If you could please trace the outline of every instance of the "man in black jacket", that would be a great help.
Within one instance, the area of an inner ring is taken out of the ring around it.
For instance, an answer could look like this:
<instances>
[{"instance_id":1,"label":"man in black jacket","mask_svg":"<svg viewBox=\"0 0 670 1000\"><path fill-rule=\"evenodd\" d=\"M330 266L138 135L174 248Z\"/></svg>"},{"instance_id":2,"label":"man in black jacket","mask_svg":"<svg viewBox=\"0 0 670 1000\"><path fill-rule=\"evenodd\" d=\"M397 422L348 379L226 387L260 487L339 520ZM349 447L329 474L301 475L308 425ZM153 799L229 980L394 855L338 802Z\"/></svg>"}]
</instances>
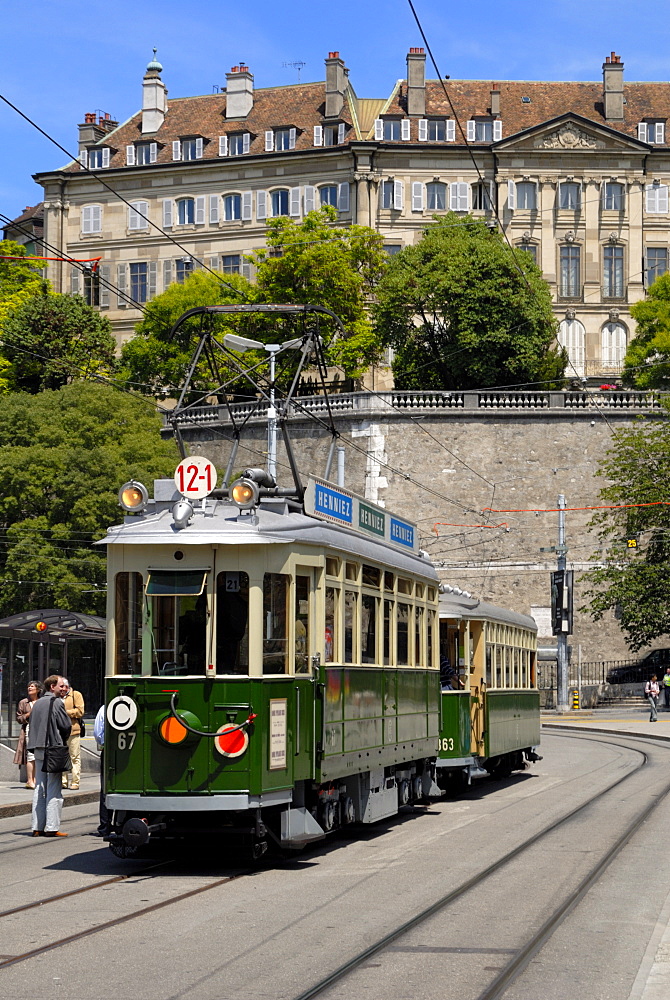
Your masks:
<instances>
[{"instance_id":1,"label":"man in black jacket","mask_svg":"<svg viewBox=\"0 0 670 1000\"><path fill-rule=\"evenodd\" d=\"M63 677L53 674L45 680L45 695L36 702L31 713L28 746L35 756L35 773L36 785L33 797L32 812L32 836L63 837L68 835L59 830L63 803L60 773L49 773L42 770L45 746L65 745L71 730L71 723L64 706L62 698L67 689L67 683ZM49 712L52 705L51 717L49 720Z\"/></svg>"}]
</instances>

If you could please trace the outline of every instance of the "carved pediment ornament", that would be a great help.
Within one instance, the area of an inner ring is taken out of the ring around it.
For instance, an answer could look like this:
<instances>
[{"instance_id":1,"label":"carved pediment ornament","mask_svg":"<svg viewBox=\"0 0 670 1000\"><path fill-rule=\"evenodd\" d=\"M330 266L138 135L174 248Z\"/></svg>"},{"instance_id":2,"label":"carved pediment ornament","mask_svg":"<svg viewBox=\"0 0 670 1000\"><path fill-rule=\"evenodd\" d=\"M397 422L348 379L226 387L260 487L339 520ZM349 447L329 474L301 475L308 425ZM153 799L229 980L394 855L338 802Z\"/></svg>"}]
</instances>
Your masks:
<instances>
[{"instance_id":1,"label":"carved pediment ornament","mask_svg":"<svg viewBox=\"0 0 670 1000\"><path fill-rule=\"evenodd\" d=\"M542 148L555 149L590 149L605 148L605 143L596 139L573 124L567 122L559 129L540 140L539 144Z\"/></svg>"}]
</instances>

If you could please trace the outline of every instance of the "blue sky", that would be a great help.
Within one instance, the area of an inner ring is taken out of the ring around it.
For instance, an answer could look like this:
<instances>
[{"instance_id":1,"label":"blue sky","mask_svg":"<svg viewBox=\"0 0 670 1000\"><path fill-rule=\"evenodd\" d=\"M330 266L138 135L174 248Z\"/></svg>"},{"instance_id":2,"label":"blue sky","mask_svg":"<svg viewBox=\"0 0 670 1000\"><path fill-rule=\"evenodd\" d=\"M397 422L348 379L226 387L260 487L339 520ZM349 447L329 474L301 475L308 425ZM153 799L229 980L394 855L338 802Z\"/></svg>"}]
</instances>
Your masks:
<instances>
[{"instance_id":1,"label":"blue sky","mask_svg":"<svg viewBox=\"0 0 670 1000\"><path fill-rule=\"evenodd\" d=\"M258 87L297 82L297 70L286 64L304 61L302 80L324 79L324 60L329 50L339 50L359 97L384 97L396 79L404 76L406 51L422 42L407 0L313 2L264 0L243 3L170 0L116 0L111 5L97 0L36 0L25 6L4 0L2 15L2 57L0 61L0 92L64 146L76 151L78 125L87 111L103 111L122 122L140 107L142 75L155 45L164 68L163 78L172 97L211 93L213 86L225 84L225 72L241 61L248 63ZM670 3L660 0L639 17L637 5L629 0L480 0L475 5L443 0L413 0L442 73L455 78L600 80L603 58L613 49L623 57L626 80L670 80ZM30 178L33 173L62 166L66 157L0 101L0 212L13 218L40 199L40 190Z\"/></svg>"}]
</instances>

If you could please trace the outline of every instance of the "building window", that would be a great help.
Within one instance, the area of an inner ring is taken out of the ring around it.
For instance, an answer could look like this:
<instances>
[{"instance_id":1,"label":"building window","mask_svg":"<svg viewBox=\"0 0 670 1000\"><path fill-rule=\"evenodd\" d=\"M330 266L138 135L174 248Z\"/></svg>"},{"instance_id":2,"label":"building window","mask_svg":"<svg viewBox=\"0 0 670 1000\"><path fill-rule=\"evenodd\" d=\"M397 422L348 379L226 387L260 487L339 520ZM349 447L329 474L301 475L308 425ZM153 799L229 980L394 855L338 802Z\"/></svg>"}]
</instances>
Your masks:
<instances>
[{"instance_id":1,"label":"building window","mask_svg":"<svg viewBox=\"0 0 670 1000\"><path fill-rule=\"evenodd\" d=\"M336 185L332 185L319 188L320 202L321 205L330 205L337 208L338 202L338 189Z\"/></svg>"},{"instance_id":2,"label":"building window","mask_svg":"<svg viewBox=\"0 0 670 1000\"><path fill-rule=\"evenodd\" d=\"M200 158L197 154L198 151L197 146L197 139L187 139L181 141L181 157L182 161L188 161Z\"/></svg>"},{"instance_id":3,"label":"building window","mask_svg":"<svg viewBox=\"0 0 670 1000\"><path fill-rule=\"evenodd\" d=\"M100 205L87 205L82 207L81 218L81 231L82 235L96 233L100 233L102 230L101 218L102 214L102 209Z\"/></svg>"},{"instance_id":4,"label":"building window","mask_svg":"<svg viewBox=\"0 0 670 1000\"><path fill-rule=\"evenodd\" d=\"M623 297L624 291L624 251L622 246L606 246L604 249L604 281L603 296L610 298L619 298Z\"/></svg>"},{"instance_id":5,"label":"building window","mask_svg":"<svg viewBox=\"0 0 670 1000\"><path fill-rule=\"evenodd\" d=\"M224 273L237 274L241 272L241 256L236 254L230 255L222 255L222 265L221 269Z\"/></svg>"},{"instance_id":6,"label":"building window","mask_svg":"<svg viewBox=\"0 0 670 1000\"><path fill-rule=\"evenodd\" d=\"M401 125L400 120L383 120L383 139L387 141L400 141L401 135Z\"/></svg>"},{"instance_id":7,"label":"building window","mask_svg":"<svg viewBox=\"0 0 670 1000\"><path fill-rule=\"evenodd\" d=\"M128 212L128 226L129 230L143 230L149 227L148 217L149 206L147 201L138 201L136 202L131 202Z\"/></svg>"},{"instance_id":8,"label":"building window","mask_svg":"<svg viewBox=\"0 0 670 1000\"><path fill-rule=\"evenodd\" d=\"M157 147L156 143L140 143L135 146L135 161L137 165L149 165L156 162L157 154Z\"/></svg>"},{"instance_id":9,"label":"building window","mask_svg":"<svg viewBox=\"0 0 670 1000\"><path fill-rule=\"evenodd\" d=\"M388 256L393 256L401 252L403 248L401 244L384 244L383 247Z\"/></svg>"},{"instance_id":10,"label":"building window","mask_svg":"<svg viewBox=\"0 0 670 1000\"><path fill-rule=\"evenodd\" d=\"M109 167L110 152L109 148L101 148L88 149L88 167L91 169L100 169Z\"/></svg>"},{"instance_id":11,"label":"building window","mask_svg":"<svg viewBox=\"0 0 670 1000\"><path fill-rule=\"evenodd\" d=\"M389 180L384 180L382 186L382 209L393 209L394 205L394 182Z\"/></svg>"},{"instance_id":12,"label":"building window","mask_svg":"<svg viewBox=\"0 0 670 1000\"><path fill-rule=\"evenodd\" d=\"M668 210L668 186L656 182L646 186L645 210L649 214L667 214Z\"/></svg>"},{"instance_id":13,"label":"building window","mask_svg":"<svg viewBox=\"0 0 670 1000\"><path fill-rule=\"evenodd\" d=\"M241 219L241 194L232 194L224 197L224 221L235 221Z\"/></svg>"},{"instance_id":14,"label":"building window","mask_svg":"<svg viewBox=\"0 0 670 1000\"><path fill-rule=\"evenodd\" d=\"M193 259L189 257L177 259L176 264L176 281L179 283L183 283L193 270Z\"/></svg>"},{"instance_id":15,"label":"building window","mask_svg":"<svg viewBox=\"0 0 670 1000\"><path fill-rule=\"evenodd\" d=\"M428 210L438 211L442 211L446 210L446 184L438 182L431 182L426 185L427 205Z\"/></svg>"},{"instance_id":16,"label":"building window","mask_svg":"<svg viewBox=\"0 0 670 1000\"><path fill-rule=\"evenodd\" d=\"M537 211L537 185L533 182L520 182L516 184L516 201L518 210L524 210Z\"/></svg>"},{"instance_id":17,"label":"building window","mask_svg":"<svg viewBox=\"0 0 670 1000\"><path fill-rule=\"evenodd\" d=\"M338 124L340 125L325 126L323 129L323 146L330 147L340 144L344 142L345 132L345 127L343 123Z\"/></svg>"},{"instance_id":18,"label":"building window","mask_svg":"<svg viewBox=\"0 0 670 1000\"><path fill-rule=\"evenodd\" d=\"M274 147L276 151L285 151L292 148L290 138L290 129L281 129L274 132Z\"/></svg>"},{"instance_id":19,"label":"building window","mask_svg":"<svg viewBox=\"0 0 670 1000\"><path fill-rule=\"evenodd\" d=\"M132 300L141 305L147 301L148 293L148 267L146 263L130 263L130 291Z\"/></svg>"},{"instance_id":20,"label":"building window","mask_svg":"<svg viewBox=\"0 0 670 1000\"><path fill-rule=\"evenodd\" d=\"M626 351L626 330L623 324L611 322L605 325L602 330L602 350L601 359L604 367L611 367L618 368L622 365Z\"/></svg>"},{"instance_id":21,"label":"building window","mask_svg":"<svg viewBox=\"0 0 670 1000\"><path fill-rule=\"evenodd\" d=\"M570 361L571 374L583 375L585 367L585 329L582 323L577 319L569 320L565 319L559 324L558 343L566 350Z\"/></svg>"},{"instance_id":22,"label":"building window","mask_svg":"<svg viewBox=\"0 0 670 1000\"><path fill-rule=\"evenodd\" d=\"M560 247L560 270L559 295L566 297L576 297L580 295L580 247L572 245L568 245Z\"/></svg>"},{"instance_id":23,"label":"building window","mask_svg":"<svg viewBox=\"0 0 670 1000\"><path fill-rule=\"evenodd\" d=\"M271 203L272 217L285 216L289 214L289 189L279 189L271 192Z\"/></svg>"},{"instance_id":24,"label":"building window","mask_svg":"<svg viewBox=\"0 0 670 1000\"><path fill-rule=\"evenodd\" d=\"M624 184L613 182L606 182L603 191L603 209L610 211L623 211L624 207Z\"/></svg>"},{"instance_id":25,"label":"building window","mask_svg":"<svg viewBox=\"0 0 670 1000\"><path fill-rule=\"evenodd\" d=\"M249 139L249 133L240 133L238 134L233 134L228 136L228 155L233 156L243 155L249 152L249 148L250 144Z\"/></svg>"},{"instance_id":26,"label":"building window","mask_svg":"<svg viewBox=\"0 0 670 1000\"><path fill-rule=\"evenodd\" d=\"M537 267L537 254L538 248L536 244L527 243L523 243L518 245L519 249L527 253L532 257L533 262Z\"/></svg>"},{"instance_id":27,"label":"building window","mask_svg":"<svg viewBox=\"0 0 670 1000\"><path fill-rule=\"evenodd\" d=\"M581 188L580 184L573 182L561 182L559 186L559 209L575 211L579 210L581 206Z\"/></svg>"},{"instance_id":28,"label":"building window","mask_svg":"<svg viewBox=\"0 0 670 1000\"><path fill-rule=\"evenodd\" d=\"M177 201L178 219L178 225L194 224L195 220L195 202L193 198L185 198Z\"/></svg>"},{"instance_id":29,"label":"building window","mask_svg":"<svg viewBox=\"0 0 670 1000\"><path fill-rule=\"evenodd\" d=\"M473 185L472 192L472 209L490 211L491 209L491 199L490 186L488 182L480 182Z\"/></svg>"},{"instance_id":30,"label":"building window","mask_svg":"<svg viewBox=\"0 0 670 1000\"><path fill-rule=\"evenodd\" d=\"M475 142L493 142L493 121L475 121Z\"/></svg>"},{"instance_id":31,"label":"building window","mask_svg":"<svg viewBox=\"0 0 670 1000\"><path fill-rule=\"evenodd\" d=\"M428 141L446 141L446 122L442 120L435 121L427 120L427 137Z\"/></svg>"},{"instance_id":32,"label":"building window","mask_svg":"<svg viewBox=\"0 0 670 1000\"><path fill-rule=\"evenodd\" d=\"M668 268L668 252L667 248L655 247L646 247L646 285L648 287L659 277L667 272Z\"/></svg>"},{"instance_id":33,"label":"building window","mask_svg":"<svg viewBox=\"0 0 670 1000\"><path fill-rule=\"evenodd\" d=\"M87 305L92 306L100 306L100 287L99 276L97 272L93 272L89 270L85 270L83 275L84 281L84 298Z\"/></svg>"},{"instance_id":34,"label":"building window","mask_svg":"<svg viewBox=\"0 0 670 1000\"><path fill-rule=\"evenodd\" d=\"M647 120L639 123L638 128L638 138L642 141L652 144L665 144L665 121Z\"/></svg>"}]
</instances>

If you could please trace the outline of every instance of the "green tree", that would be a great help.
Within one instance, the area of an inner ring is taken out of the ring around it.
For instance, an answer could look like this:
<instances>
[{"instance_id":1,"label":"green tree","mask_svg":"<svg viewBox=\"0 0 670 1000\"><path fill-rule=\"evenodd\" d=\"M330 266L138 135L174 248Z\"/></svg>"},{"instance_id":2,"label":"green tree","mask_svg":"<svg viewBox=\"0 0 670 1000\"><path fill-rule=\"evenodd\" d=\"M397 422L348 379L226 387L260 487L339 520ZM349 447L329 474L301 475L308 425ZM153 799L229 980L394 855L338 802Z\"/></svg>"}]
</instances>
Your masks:
<instances>
[{"instance_id":1,"label":"green tree","mask_svg":"<svg viewBox=\"0 0 670 1000\"><path fill-rule=\"evenodd\" d=\"M267 248L249 258L257 268L255 296L257 302L319 305L332 310L344 324L346 336L340 336L335 325L328 318L319 322L329 361L342 366L349 377L359 375L378 358L380 346L375 336L366 303L384 272L388 258L383 248L383 237L368 227L336 225L337 211L330 205L307 214L300 223L284 216L270 220L266 236ZM262 331L263 321L255 320L256 331ZM258 339L268 339L258 332ZM246 325L252 337L251 327Z\"/></svg>"},{"instance_id":2,"label":"green tree","mask_svg":"<svg viewBox=\"0 0 670 1000\"><path fill-rule=\"evenodd\" d=\"M637 331L629 346L625 356L622 377L624 384L640 389L670 389L670 273L666 273L655 280L649 288L645 299L635 303L630 308L630 312L637 324Z\"/></svg>"},{"instance_id":3,"label":"green tree","mask_svg":"<svg viewBox=\"0 0 670 1000\"><path fill-rule=\"evenodd\" d=\"M5 374L9 387L14 390L35 393L45 389L57 389L75 380L90 379L109 372L114 366L115 344L109 320L87 305L80 296L52 294L44 282L39 292L26 298L5 317L1 330L4 357L10 364Z\"/></svg>"},{"instance_id":4,"label":"green tree","mask_svg":"<svg viewBox=\"0 0 670 1000\"><path fill-rule=\"evenodd\" d=\"M588 609L595 619L600 619L609 608L616 612L631 648L637 650L659 637L670 633L670 508L667 485L670 480L670 419L654 421L638 421L633 427L615 431L612 447L602 462L597 474L611 481L600 493L601 504L615 505L615 509L598 512L592 523L597 530L603 547L603 564L584 575L590 584ZM629 538L638 538L638 549L628 549Z\"/></svg>"},{"instance_id":5,"label":"green tree","mask_svg":"<svg viewBox=\"0 0 670 1000\"><path fill-rule=\"evenodd\" d=\"M42 280L40 273L41 264L28 258L26 248L13 241L0 241L0 334L7 315L20 306L24 300L40 291ZM10 363L5 356L3 346L0 341L0 393L9 389Z\"/></svg>"},{"instance_id":6,"label":"green tree","mask_svg":"<svg viewBox=\"0 0 670 1000\"><path fill-rule=\"evenodd\" d=\"M108 525L121 522L122 514L117 502L118 487L133 477L150 487L152 479L172 474L179 459L174 443L160 439L160 420L149 402L92 382L79 382L53 392L5 394L0 412L0 476L4 485L0 497L0 607L2 617L27 609L53 606L99 614L105 614L105 549L91 544L104 536Z\"/></svg>"},{"instance_id":7,"label":"green tree","mask_svg":"<svg viewBox=\"0 0 670 1000\"><path fill-rule=\"evenodd\" d=\"M373 310L375 329L380 340L395 349L393 369L396 386L405 389L471 389L511 384L560 383L566 363L565 353L555 346L556 327L552 312L549 288L529 254L511 250L500 233L487 227L483 221L450 213L427 228L421 241L394 256L376 291L377 303Z\"/></svg>"}]
</instances>

